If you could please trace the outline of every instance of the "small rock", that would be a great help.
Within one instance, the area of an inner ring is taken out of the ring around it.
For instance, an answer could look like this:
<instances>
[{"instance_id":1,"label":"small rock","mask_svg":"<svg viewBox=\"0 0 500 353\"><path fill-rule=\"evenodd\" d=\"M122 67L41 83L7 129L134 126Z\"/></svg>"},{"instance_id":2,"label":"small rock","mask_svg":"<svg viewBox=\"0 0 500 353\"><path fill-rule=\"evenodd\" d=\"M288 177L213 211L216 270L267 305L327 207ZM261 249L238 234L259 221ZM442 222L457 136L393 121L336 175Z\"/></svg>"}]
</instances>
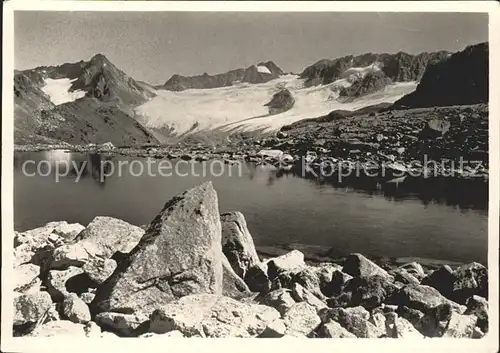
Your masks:
<instances>
[{"instance_id":1,"label":"small rock","mask_svg":"<svg viewBox=\"0 0 500 353\"><path fill-rule=\"evenodd\" d=\"M85 326L82 324L74 323L70 321L62 320L58 321L51 321L44 324L39 327L29 335L35 337L54 337L69 336L72 338L86 337Z\"/></svg>"},{"instance_id":2,"label":"small rock","mask_svg":"<svg viewBox=\"0 0 500 353\"><path fill-rule=\"evenodd\" d=\"M318 331L318 336L321 338L356 338L356 336L348 331L344 328L337 322L332 320L330 320L330 321L324 324L322 324Z\"/></svg>"},{"instance_id":3,"label":"small rock","mask_svg":"<svg viewBox=\"0 0 500 353\"><path fill-rule=\"evenodd\" d=\"M355 277L349 280L346 284L343 290L343 293L349 293L349 299L348 306L362 306L371 309L379 306L397 290L393 283L387 280L387 277L381 277L377 275L366 277Z\"/></svg>"},{"instance_id":4,"label":"small rock","mask_svg":"<svg viewBox=\"0 0 500 353\"><path fill-rule=\"evenodd\" d=\"M16 292L23 293L31 289L37 290L40 286L41 281L38 277L40 273L40 267L36 265L32 264L22 264L14 269L13 279L14 283L14 289Z\"/></svg>"},{"instance_id":5,"label":"small rock","mask_svg":"<svg viewBox=\"0 0 500 353\"><path fill-rule=\"evenodd\" d=\"M407 320L403 318L399 317L395 313L391 313L386 315L386 329L388 337L397 338L423 338L422 334Z\"/></svg>"},{"instance_id":6,"label":"small rock","mask_svg":"<svg viewBox=\"0 0 500 353\"><path fill-rule=\"evenodd\" d=\"M467 304L467 308L464 314L467 315L473 315L477 316L478 320L478 325L484 333L488 331L488 317L489 307L488 303L485 298L475 295L468 300Z\"/></svg>"},{"instance_id":7,"label":"small rock","mask_svg":"<svg viewBox=\"0 0 500 353\"><path fill-rule=\"evenodd\" d=\"M328 296L337 295L341 293L345 286L348 281L353 278L352 276L341 271L336 270L332 275L332 278L326 289L324 291L325 295Z\"/></svg>"},{"instance_id":8,"label":"small rock","mask_svg":"<svg viewBox=\"0 0 500 353\"><path fill-rule=\"evenodd\" d=\"M367 320L371 323L381 331L384 331L386 328L386 319L385 315L381 312L379 312L373 311L370 315L369 319Z\"/></svg>"},{"instance_id":9,"label":"small rock","mask_svg":"<svg viewBox=\"0 0 500 353\"><path fill-rule=\"evenodd\" d=\"M306 289L298 283L294 283L292 287L292 298L297 302L305 302L317 310L322 309L327 307L326 303L322 301L312 293Z\"/></svg>"},{"instance_id":10,"label":"small rock","mask_svg":"<svg viewBox=\"0 0 500 353\"><path fill-rule=\"evenodd\" d=\"M292 250L292 251L284 255L271 259L267 262L268 270L267 272L268 276L271 280L278 276L278 274L286 272L296 272L306 267L304 260L304 254L297 250Z\"/></svg>"},{"instance_id":11,"label":"small rock","mask_svg":"<svg viewBox=\"0 0 500 353\"><path fill-rule=\"evenodd\" d=\"M163 334L147 333L140 335L139 338L157 338L155 339L162 338L184 338L185 336L180 331L176 330L175 331L171 331Z\"/></svg>"},{"instance_id":12,"label":"small rock","mask_svg":"<svg viewBox=\"0 0 500 353\"><path fill-rule=\"evenodd\" d=\"M417 285L421 282L414 276L405 270L406 269L399 268L390 272L390 274L394 276L394 280L404 284L413 284Z\"/></svg>"},{"instance_id":13,"label":"small rock","mask_svg":"<svg viewBox=\"0 0 500 353\"><path fill-rule=\"evenodd\" d=\"M321 324L321 320L317 314L315 308L310 305L306 302L295 303L283 316L283 320L287 329L287 334L290 334L291 332L306 335L306 336L310 334Z\"/></svg>"},{"instance_id":14,"label":"small rock","mask_svg":"<svg viewBox=\"0 0 500 353\"><path fill-rule=\"evenodd\" d=\"M64 300L64 297L68 295L69 293L67 289L66 284L70 279L79 275L83 273L82 269L78 267L70 267L65 270L53 270L49 271L47 279L47 290L55 302L59 302Z\"/></svg>"},{"instance_id":15,"label":"small rock","mask_svg":"<svg viewBox=\"0 0 500 353\"><path fill-rule=\"evenodd\" d=\"M108 278L112 275L117 266L116 260L110 259L105 259L97 257L93 257L86 262L83 266L83 270L88 276L90 280L94 282L96 286L102 284Z\"/></svg>"},{"instance_id":16,"label":"small rock","mask_svg":"<svg viewBox=\"0 0 500 353\"><path fill-rule=\"evenodd\" d=\"M14 256L13 260L14 262L13 264L14 268L18 267L23 264L26 264L31 261L35 254L35 253L32 249L31 245L27 243L24 243L14 248Z\"/></svg>"},{"instance_id":17,"label":"small rock","mask_svg":"<svg viewBox=\"0 0 500 353\"><path fill-rule=\"evenodd\" d=\"M364 278L376 275L387 279L392 281L392 277L383 269L362 255L357 253L349 255L344 263L343 267L342 272L346 273L354 277L362 277Z\"/></svg>"},{"instance_id":18,"label":"small rock","mask_svg":"<svg viewBox=\"0 0 500 353\"><path fill-rule=\"evenodd\" d=\"M91 321L89 321L84 325L84 329L86 337L91 338L98 338L102 337L102 333L101 329L95 322Z\"/></svg>"},{"instance_id":19,"label":"small rock","mask_svg":"<svg viewBox=\"0 0 500 353\"><path fill-rule=\"evenodd\" d=\"M106 330L111 331L121 336L128 337L132 337L136 335L136 331L140 326L144 324L148 321L148 317L139 315L108 312L104 312L96 315L95 321L102 329Z\"/></svg>"},{"instance_id":20,"label":"small rock","mask_svg":"<svg viewBox=\"0 0 500 353\"><path fill-rule=\"evenodd\" d=\"M286 327L285 323L282 319L278 319L268 324L263 333L258 337L263 338L280 338L286 335Z\"/></svg>"},{"instance_id":21,"label":"small rock","mask_svg":"<svg viewBox=\"0 0 500 353\"><path fill-rule=\"evenodd\" d=\"M83 301L85 303L88 305L93 301L95 297L95 293L87 292L80 294L80 297Z\"/></svg>"},{"instance_id":22,"label":"small rock","mask_svg":"<svg viewBox=\"0 0 500 353\"><path fill-rule=\"evenodd\" d=\"M403 269L415 277L419 280L420 280L426 275L422 266L416 262L411 262L398 267L399 269Z\"/></svg>"},{"instance_id":23,"label":"small rock","mask_svg":"<svg viewBox=\"0 0 500 353\"><path fill-rule=\"evenodd\" d=\"M85 302L81 299L74 293L69 293L64 299L62 306L64 315L67 319L73 322L78 323L88 323L91 319L89 308Z\"/></svg>"},{"instance_id":24,"label":"small rock","mask_svg":"<svg viewBox=\"0 0 500 353\"><path fill-rule=\"evenodd\" d=\"M276 309L283 315L296 303L291 294L291 290L282 288L283 289L278 289L270 292L265 295L259 302L259 304L266 305L272 307Z\"/></svg>"},{"instance_id":25,"label":"small rock","mask_svg":"<svg viewBox=\"0 0 500 353\"><path fill-rule=\"evenodd\" d=\"M477 321L477 317L473 315L462 315L455 312L452 312L447 328L444 333L442 337L463 338L472 338Z\"/></svg>"},{"instance_id":26,"label":"small rock","mask_svg":"<svg viewBox=\"0 0 500 353\"><path fill-rule=\"evenodd\" d=\"M52 234L54 234L64 239L64 241L70 241L76 238L76 236L82 232L85 228L84 226L78 223L74 223L70 224L66 223L61 223L53 229Z\"/></svg>"},{"instance_id":27,"label":"small rock","mask_svg":"<svg viewBox=\"0 0 500 353\"><path fill-rule=\"evenodd\" d=\"M473 331L472 338L477 339L483 338L485 334L480 328L476 326Z\"/></svg>"},{"instance_id":28,"label":"small rock","mask_svg":"<svg viewBox=\"0 0 500 353\"><path fill-rule=\"evenodd\" d=\"M268 269L266 263L261 262L249 268L246 274L244 279L249 288L252 292L267 293L271 288L271 282L267 274Z\"/></svg>"},{"instance_id":29,"label":"small rock","mask_svg":"<svg viewBox=\"0 0 500 353\"><path fill-rule=\"evenodd\" d=\"M71 266L82 267L89 258L89 255L86 250L82 245L77 243L77 244L64 245L55 249L52 256L51 269L60 269L58 270L66 269Z\"/></svg>"},{"instance_id":30,"label":"small rock","mask_svg":"<svg viewBox=\"0 0 500 353\"><path fill-rule=\"evenodd\" d=\"M399 306L396 312L398 316L403 318L409 321L410 323L416 327L418 327L424 315L421 311L407 307L408 306Z\"/></svg>"}]
</instances>

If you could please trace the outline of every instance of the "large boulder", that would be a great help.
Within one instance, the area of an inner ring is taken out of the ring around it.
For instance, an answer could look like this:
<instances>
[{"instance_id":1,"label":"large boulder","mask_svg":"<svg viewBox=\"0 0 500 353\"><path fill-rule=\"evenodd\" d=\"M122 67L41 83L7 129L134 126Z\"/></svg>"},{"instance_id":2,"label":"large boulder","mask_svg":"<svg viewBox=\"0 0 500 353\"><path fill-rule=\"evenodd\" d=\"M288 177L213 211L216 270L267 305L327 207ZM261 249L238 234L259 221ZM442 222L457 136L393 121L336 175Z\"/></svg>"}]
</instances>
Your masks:
<instances>
[{"instance_id":1,"label":"large boulder","mask_svg":"<svg viewBox=\"0 0 500 353\"><path fill-rule=\"evenodd\" d=\"M469 298L475 295L488 298L488 271L486 267L478 263L472 263L458 267L453 273L454 277L453 287L453 291L450 299L461 304L465 304Z\"/></svg>"},{"instance_id":2,"label":"large boulder","mask_svg":"<svg viewBox=\"0 0 500 353\"><path fill-rule=\"evenodd\" d=\"M425 285L406 285L393 294L389 299L390 304L402 305L425 312L432 308L442 304L449 304L458 311L460 311L460 306L456 303L454 303L440 294L436 289Z\"/></svg>"},{"instance_id":3,"label":"large boulder","mask_svg":"<svg viewBox=\"0 0 500 353\"><path fill-rule=\"evenodd\" d=\"M198 294L183 297L156 310L151 314L149 332L160 334L178 330L186 337L198 336L205 337L256 337L263 333L267 326L281 316L276 309L263 305L244 303L226 297L208 294Z\"/></svg>"},{"instance_id":4,"label":"large boulder","mask_svg":"<svg viewBox=\"0 0 500 353\"><path fill-rule=\"evenodd\" d=\"M221 215L222 243L222 250L232 267L235 273L242 278L244 278L248 269L258 263L259 260L252 237L247 227L246 220L241 212L231 212L222 214Z\"/></svg>"},{"instance_id":5,"label":"large boulder","mask_svg":"<svg viewBox=\"0 0 500 353\"><path fill-rule=\"evenodd\" d=\"M75 239L89 254L105 258L111 258L115 252L128 253L136 246L144 234L144 230L139 227L130 224L122 220L116 218L97 216L88 225Z\"/></svg>"},{"instance_id":6,"label":"large boulder","mask_svg":"<svg viewBox=\"0 0 500 353\"><path fill-rule=\"evenodd\" d=\"M94 312L112 311L126 313L150 313L156 308L183 296L199 293L222 294L223 277L221 239L221 228L219 215L217 194L213 188L211 182L206 182L171 199L151 223L145 235L124 261L120 262L112 276L98 288L95 298L91 306Z\"/></svg>"},{"instance_id":7,"label":"large boulder","mask_svg":"<svg viewBox=\"0 0 500 353\"><path fill-rule=\"evenodd\" d=\"M48 312L52 306L52 301L48 292L36 292L34 293L28 293L15 296L14 301L14 310L13 325L15 326L29 324L34 324Z\"/></svg>"},{"instance_id":8,"label":"large boulder","mask_svg":"<svg viewBox=\"0 0 500 353\"><path fill-rule=\"evenodd\" d=\"M444 296L460 304L465 304L473 295L477 295L487 298L488 292L488 272L486 267L478 263L471 263L457 267L454 271L448 266L443 266L431 273L422 280L422 284L428 285L434 287Z\"/></svg>"}]
</instances>

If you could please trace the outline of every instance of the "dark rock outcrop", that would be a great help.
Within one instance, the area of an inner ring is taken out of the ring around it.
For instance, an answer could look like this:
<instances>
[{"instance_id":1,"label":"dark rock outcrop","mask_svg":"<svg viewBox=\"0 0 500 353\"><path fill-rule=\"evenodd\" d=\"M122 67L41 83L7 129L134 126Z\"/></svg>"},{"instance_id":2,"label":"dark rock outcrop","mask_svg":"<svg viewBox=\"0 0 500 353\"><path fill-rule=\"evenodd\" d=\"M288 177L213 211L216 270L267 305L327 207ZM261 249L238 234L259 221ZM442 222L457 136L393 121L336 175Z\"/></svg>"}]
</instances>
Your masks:
<instances>
[{"instance_id":1,"label":"dark rock outcrop","mask_svg":"<svg viewBox=\"0 0 500 353\"><path fill-rule=\"evenodd\" d=\"M421 53L417 55L413 55L402 52L395 54L377 54L369 53L356 56L351 55L331 60L327 59L321 60L303 70L299 77L306 79L306 85L328 84L340 78L346 70L352 67L366 67L375 63L380 66L383 73L390 79L395 82L418 81L422 76L428 64L438 62L448 57L449 53L444 51L429 53Z\"/></svg>"},{"instance_id":2,"label":"dark rock outcrop","mask_svg":"<svg viewBox=\"0 0 500 353\"><path fill-rule=\"evenodd\" d=\"M392 80L382 71L377 70L369 73L362 78L356 81L350 86L346 88L342 88L339 93L339 98L352 99L357 98L367 94L382 90L388 85L392 84Z\"/></svg>"},{"instance_id":3,"label":"dark rock outcrop","mask_svg":"<svg viewBox=\"0 0 500 353\"><path fill-rule=\"evenodd\" d=\"M415 91L403 97L394 103L393 107L396 108L411 107L409 108L440 106L464 105L488 102L489 70L489 56L488 42L475 45L469 46L462 51L452 55L447 59L428 66L420 82Z\"/></svg>"},{"instance_id":4,"label":"dark rock outcrop","mask_svg":"<svg viewBox=\"0 0 500 353\"><path fill-rule=\"evenodd\" d=\"M295 105L295 100L291 93L288 89L284 88L278 92L274 94L270 102L265 104L269 110L269 114L278 114L286 111L291 109Z\"/></svg>"},{"instance_id":5,"label":"dark rock outcrop","mask_svg":"<svg viewBox=\"0 0 500 353\"><path fill-rule=\"evenodd\" d=\"M188 89L205 89L230 86L236 83L242 82L255 84L256 83L264 83L276 78L283 74L283 72L274 62L270 61L265 63L261 63L257 65L253 65L245 69L242 68L215 75L209 75L205 73L201 75L188 77L175 74L162 86L158 86L157 88L174 91L180 91Z\"/></svg>"}]
</instances>

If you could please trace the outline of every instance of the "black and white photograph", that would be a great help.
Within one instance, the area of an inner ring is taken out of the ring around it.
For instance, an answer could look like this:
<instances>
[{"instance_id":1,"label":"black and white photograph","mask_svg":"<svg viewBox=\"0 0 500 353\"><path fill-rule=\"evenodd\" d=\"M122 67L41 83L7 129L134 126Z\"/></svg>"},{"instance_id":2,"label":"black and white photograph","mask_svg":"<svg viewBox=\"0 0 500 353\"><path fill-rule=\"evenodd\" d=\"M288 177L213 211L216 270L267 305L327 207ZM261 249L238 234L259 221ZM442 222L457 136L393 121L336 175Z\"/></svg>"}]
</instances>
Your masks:
<instances>
[{"instance_id":1,"label":"black and white photograph","mask_svg":"<svg viewBox=\"0 0 500 353\"><path fill-rule=\"evenodd\" d=\"M9 6L11 46L4 45L4 104L2 151L2 333L15 342L37 338L85 339L94 343L114 338L107 352L127 338L164 348L177 338L283 338L325 342L359 342L340 339L413 339L410 350L428 342L455 342L464 349L471 342L481 351L498 351L498 96L492 95L492 55L499 41L491 36L494 8L482 1L471 11L454 11L451 1L447 11L377 11L377 4L340 11L315 2L309 12L307 2L296 2L300 11L290 11L286 4L248 3L239 11L237 2L226 2L230 10L215 11L209 3L177 7L175 3L140 2L66 1L44 6Z\"/></svg>"}]
</instances>

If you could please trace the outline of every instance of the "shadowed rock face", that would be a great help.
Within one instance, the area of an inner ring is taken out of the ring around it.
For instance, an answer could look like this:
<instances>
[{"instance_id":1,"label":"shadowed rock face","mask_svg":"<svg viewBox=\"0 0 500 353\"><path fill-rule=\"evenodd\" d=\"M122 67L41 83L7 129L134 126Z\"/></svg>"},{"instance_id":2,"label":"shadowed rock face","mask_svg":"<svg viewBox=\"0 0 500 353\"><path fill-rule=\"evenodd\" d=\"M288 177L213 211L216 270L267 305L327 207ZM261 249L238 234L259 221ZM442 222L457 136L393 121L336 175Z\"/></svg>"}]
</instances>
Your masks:
<instances>
[{"instance_id":1,"label":"shadowed rock face","mask_svg":"<svg viewBox=\"0 0 500 353\"><path fill-rule=\"evenodd\" d=\"M154 220L139 243L131 252L125 261L119 264L117 270L98 290L92 305L94 312L110 311L126 313L140 313L149 314L154 308L178 298L191 294L202 293L222 294L222 268L221 227L219 217L217 195L210 181L185 192L169 201Z\"/></svg>"},{"instance_id":2,"label":"shadowed rock face","mask_svg":"<svg viewBox=\"0 0 500 353\"><path fill-rule=\"evenodd\" d=\"M392 83L392 80L382 71L376 71L369 73L363 78L353 83L350 87L342 89L339 93L340 98L355 98L374 92L381 90L388 85Z\"/></svg>"},{"instance_id":3,"label":"shadowed rock face","mask_svg":"<svg viewBox=\"0 0 500 353\"><path fill-rule=\"evenodd\" d=\"M295 104L295 100L291 93L288 89L285 88L274 94L270 102L264 105L269 108L269 114L278 114L286 111L292 108Z\"/></svg>"},{"instance_id":4,"label":"shadowed rock face","mask_svg":"<svg viewBox=\"0 0 500 353\"><path fill-rule=\"evenodd\" d=\"M488 77L489 73L488 66L488 42L475 45L469 46L462 51L454 54L446 60L428 66L415 92L405 96L393 104L395 108L404 107L408 107L412 108L423 107L455 105L464 105L488 102Z\"/></svg>"},{"instance_id":5,"label":"shadowed rock face","mask_svg":"<svg viewBox=\"0 0 500 353\"><path fill-rule=\"evenodd\" d=\"M425 52L417 55L413 55L402 52L395 54L378 54L368 53L356 56L351 55L331 60L329 59L323 59L308 67L299 75L306 80L306 85L328 84L339 78L348 69L352 67L365 67L376 63L380 66L383 73L393 81L397 82L416 81L421 78L428 64L437 62L446 58L450 53L441 51L430 53Z\"/></svg>"},{"instance_id":6,"label":"shadowed rock face","mask_svg":"<svg viewBox=\"0 0 500 353\"><path fill-rule=\"evenodd\" d=\"M159 88L174 91L180 91L188 89L205 89L229 86L239 82L254 83L264 83L276 78L283 74L283 72L272 60L265 63L260 63L256 66L254 65L244 69L238 69L215 75L209 75L205 73L201 75L188 77L175 74L162 86L158 87ZM263 72L257 68L260 66L267 68L269 72Z\"/></svg>"},{"instance_id":7,"label":"shadowed rock face","mask_svg":"<svg viewBox=\"0 0 500 353\"><path fill-rule=\"evenodd\" d=\"M155 95L152 92L121 71L102 54L97 54L87 62L69 63L60 66L40 67L30 70L16 72L14 78L14 107L15 143L51 143L63 141L73 144L102 143L109 141L116 145L157 142L153 136L130 115L134 106L142 104ZM85 91L85 97L55 106L42 89L47 78L56 80L61 79L73 80L68 91Z\"/></svg>"}]
</instances>

